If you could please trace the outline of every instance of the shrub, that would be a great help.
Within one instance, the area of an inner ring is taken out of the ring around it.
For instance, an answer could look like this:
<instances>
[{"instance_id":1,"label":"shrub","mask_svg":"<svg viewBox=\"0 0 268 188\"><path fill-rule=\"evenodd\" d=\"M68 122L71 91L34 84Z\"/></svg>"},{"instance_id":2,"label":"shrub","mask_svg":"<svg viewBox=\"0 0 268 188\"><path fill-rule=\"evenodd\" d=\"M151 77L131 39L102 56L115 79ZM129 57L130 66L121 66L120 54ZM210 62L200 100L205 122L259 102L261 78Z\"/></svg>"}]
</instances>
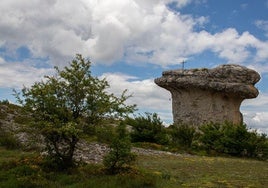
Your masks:
<instances>
[{"instance_id":1,"label":"shrub","mask_svg":"<svg viewBox=\"0 0 268 188\"><path fill-rule=\"evenodd\" d=\"M21 148L21 144L16 136L10 132L6 131L0 126L0 146L4 146L7 149L17 149Z\"/></svg>"},{"instance_id":2,"label":"shrub","mask_svg":"<svg viewBox=\"0 0 268 188\"><path fill-rule=\"evenodd\" d=\"M247 144L247 149L245 155L250 156L248 157L253 157L261 159L268 159L268 139L266 134L259 134L255 131L251 132L250 131L250 135Z\"/></svg>"},{"instance_id":3,"label":"shrub","mask_svg":"<svg viewBox=\"0 0 268 188\"><path fill-rule=\"evenodd\" d=\"M199 140L202 144L203 148L209 153L212 151L218 151L220 146L220 138L221 138L223 134L220 130L220 124L215 124L209 123L211 124L204 125L200 127L200 129L202 133L199 139Z\"/></svg>"},{"instance_id":4,"label":"shrub","mask_svg":"<svg viewBox=\"0 0 268 188\"><path fill-rule=\"evenodd\" d=\"M110 145L110 151L104 158L103 164L109 172L113 174L117 173L125 167L126 167L132 163L135 159L136 158L135 154L131 153L131 144L129 136L126 131L125 126L122 122L117 128L116 133L117 133L112 142Z\"/></svg>"},{"instance_id":5,"label":"shrub","mask_svg":"<svg viewBox=\"0 0 268 188\"><path fill-rule=\"evenodd\" d=\"M96 133L97 139L99 142L106 143L111 143L113 139L113 138L115 135L115 129L113 125L99 125L101 126L96 126Z\"/></svg>"},{"instance_id":6,"label":"shrub","mask_svg":"<svg viewBox=\"0 0 268 188\"><path fill-rule=\"evenodd\" d=\"M8 100L6 99L4 100L0 100L0 104L5 105L9 105L10 104Z\"/></svg>"},{"instance_id":7,"label":"shrub","mask_svg":"<svg viewBox=\"0 0 268 188\"><path fill-rule=\"evenodd\" d=\"M228 123L222 125L218 124L208 124L201 127L200 129L202 133L199 140L208 153L215 151L218 153L223 153L234 156L256 157L257 158L267 158L268 154L268 143L266 135L260 135L255 131L249 131L245 125L235 125Z\"/></svg>"},{"instance_id":8,"label":"shrub","mask_svg":"<svg viewBox=\"0 0 268 188\"><path fill-rule=\"evenodd\" d=\"M179 124L181 125L172 125L171 128L172 143L176 145L178 145L184 148L184 149L188 149L191 148L194 138L196 134L196 129L194 127L183 124Z\"/></svg>"},{"instance_id":9,"label":"shrub","mask_svg":"<svg viewBox=\"0 0 268 188\"><path fill-rule=\"evenodd\" d=\"M79 135L80 135L82 131L78 128L78 124L77 124L73 122L69 122L69 123L63 125L59 128L55 128L48 124L45 126L47 127L42 130L42 135L44 136L46 147L46 149L48 153L48 161L52 162L52 164L58 167L58 170L63 170L74 166L75 164L73 157L76 145L79 139Z\"/></svg>"},{"instance_id":10,"label":"shrub","mask_svg":"<svg viewBox=\"0 0 268 188\"><path fill-rule=\"evenodd\" d=\"M0 119L5 120L7 118L8 114L5 110L0 108Z\"/></svg>"},{"instance_id":11,"label":"shrub","mask_svg":"<svg viewBox=\"0 0 268 188\"><path fill-rule=\"evenodd\" d=\"M20 124L26 124L30 123L31 119L31 117L24 115L18 115L14 117L14 122Z\"/></svg>"},{"instance_id":12,"label":"shrub","mask_svg":"<svg viewBox=\"0 0 268 188\"><path fill-rule=\"evenodd\" d=\"M132 142L149 142L161 144L165 144L168 143L168 137L162 122L156 113L150 114L152 113L146 113L146 116L141 116L133 118L127 118L126 123L132 127L131 138Z\"/></svg>"}]
</instances>

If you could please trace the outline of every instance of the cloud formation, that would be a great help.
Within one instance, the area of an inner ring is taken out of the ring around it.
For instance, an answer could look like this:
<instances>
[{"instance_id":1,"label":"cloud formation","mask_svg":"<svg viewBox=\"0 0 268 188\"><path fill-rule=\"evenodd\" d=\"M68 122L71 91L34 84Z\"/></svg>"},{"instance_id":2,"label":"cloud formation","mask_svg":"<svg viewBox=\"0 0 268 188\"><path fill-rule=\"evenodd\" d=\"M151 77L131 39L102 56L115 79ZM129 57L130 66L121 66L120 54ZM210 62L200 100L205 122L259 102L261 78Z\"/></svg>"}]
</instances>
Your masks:
<instances>
[{"instance_id":1,"label":"cloud formation","mask_svg":"<svg viewBox=\"0 0 268 188\"><path fill-rule=\"evenodd\" d=\"M253 99L246 100L242 103L241 110L242 114L243 112L244 121L250 128L255 129L262 133L268 133L268 108L267 110L268 102L268 97L267 93L262 93L261 91L259 95L257 98Z\"/></svg>"},{"instance_id":2,"label":"cloud formation","mask_svg":"<svg viewBox=\"0 0 268 188\"><path fill-rule=\"evenodd\" d=\"M160 116L164 121L165 119L166 123L171 123L172 118L171 105L171 94L166 90L157 86L152 79L139 80L138 78L132 76L126 75L119 73L106 73L101 76L101 78L106 78L110 85L109 91L119 96L125 88L129 92L127 93L133 96L127 102L131 104L136 104L139 110L143 112L157 112Z\"/></svg>"},{"instance_id":3,"label":"cloud formation","mask_svg":"<svg viewBox=\"0 0 268 188\"><path fill-rule=\"evenodd\" d=\"M146 1L138 0L103 0L99 1L95 0L80 0L74 1L52 0L45 1L39 0L29 0L25 2L14 0L2 0L0 3L0 9L2 17L0 21L0 46L7 48L9 51L13 51L22 46L26 46L31 52L34 57L49 57L52 62L58 65L63 64L77 53L81 53L85 56L91 57L94 62L101 63L110 64L117 61L124 60L130 62L146 62L166 66L179 63L182 59L186 59L191 56L209 50L215 53L220 57L232 63L242 63L248 58L252 56L251 47L257 51L254 55L256 61L268 60L267 48L268 42L261 41L248 32L239 33L233 28L228 28L220 32L212 34L205 30L199 29L210 20L206 17L194 17L190 15L184 15L169 8L168 4L173 3L179 8L189 4L192 0L150 0ZM256 21L257 26L265 24L265 21Z\"/></svg>"},{"instance_id":4,"label":"cloud formation","mask_svg":"<svg viewBox=\"0 0 268 188\"><path fill-rule=\"evenodd\" d=\"M256 26L260 29L264 31L267 38L268 38L268 20L256 20L255 23ZM268 1L267 2L268 4Z\"/></svg>"},{"instance_id":5,"label":"cloud formation","mask_svg":"<svg viewBox=\"0 0 268 188\"><path fill-rule=\"evenodd\" d=\"M101 76L101 78L106 78L110 85L109 91L119 96L126 88L128 92L132 97L128 99L128 103L133 104L137 104L137 107L142 111L158 112L162 117L164 119L172 119L171 114L171 97L170 93L166 90L157 86L152 79L139 80L138 78L131 76L119 73L106 73Z\"/></svg>"},{"instance_id":6,"label":"cloud formation","mask_svg":"<svg viewBox=\"0 0 268 188\"><path fill-rule=\"evenodd\" d=\"M22 63L18 62L10 63L5 62L4 60L0 58L0 89L1 87L18 88L23 88L21 87L26 86L28 87L37 81L41 81L42 78L43 80L44 75L50 75L53 73L53 69L43 68L37 68L28 63Z\"/></svg>"}]
</instances>

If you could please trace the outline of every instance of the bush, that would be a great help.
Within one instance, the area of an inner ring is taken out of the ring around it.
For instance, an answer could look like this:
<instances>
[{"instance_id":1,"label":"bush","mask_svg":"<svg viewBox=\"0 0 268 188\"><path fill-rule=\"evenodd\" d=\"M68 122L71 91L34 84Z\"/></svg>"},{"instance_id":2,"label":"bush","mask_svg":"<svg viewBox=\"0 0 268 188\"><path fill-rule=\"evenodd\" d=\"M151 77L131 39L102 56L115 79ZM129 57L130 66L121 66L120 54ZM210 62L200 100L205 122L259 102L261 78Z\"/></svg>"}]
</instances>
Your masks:
<instances>
[{"instance_id":1,"label":"bush","mask_svg":"<svg viewBox=\"0 0 268 188\"><path fill-rule=\"evenodd\" d=\"M200 127L201 132L202 132L200 137L199 140L201 143L203 147L207 152L207 153L211 153L213 151L219 151L221 146L220 139L223 135L223 132L219 129L221 128L220 124L216 124L210 123L211 124L204 125Z\"/></svg>"},{"instance_id":2,"label":"bush","mask_svg":"<svg viewBox=\"0 0 268 188\"><path fill-rule=\"evenodd\" d=\"M14 117L14 122L20 124L29 124L31 120L31 117L26 115L18 115Z\"/></svg>"},{"instance_id":3,"label":"bush","mask_svg":"<svg viewBox=\"0 0 268 188\"><path fill-rule=\"evenodd\" d=\"M99 125L101 126L96 126L96 133L97 139L99 142L106 143L111 143L115 135L115 129L113 125Z\"/></svg>"},{"instance_id":4,"label":"bush","mask_svg":"<svg viewBox=\"0 0 268 188\"><path fill-rule=\"evenodd\" d=\"M79 140L80 135L82 131L78 127L80 126L74 122L70 122L66 124L59 128L55 128L49 124L47 124L45 128L42 130L42 134L44 137L46 146L46 150L48 153L48 158L50 162L51 160L53 165L54 163L57 167L58 165L58 170L64 170L69 168L75 166L75 161L73 157L75 151L76 145Z\"/></svg>"},{"instance_id":5,"label":"bush","mask_svg":"<svg viewBox=\"0 0 268 188\"><path fill-rule=\"evenodd\" d=\"M4 146L7 149L17 149L21 148L21 144L15 135L10 132L6 131L2 128L0 126L0 146Z\"/></svg>"},{"instance_id":6,"label":"bush","mask_svg":"<svg viewBox=\"0 0 268 188\"><path fill-rule=\"evenodd\" d=\"M116 133L117 133L112 142L110 145L110 151L104 158L103 164L110 173L114 174L120 172L123 168L128 166L129 165L134 161L136 157L135 154L131 153L131 144L129 136L126 131L125 126L122 122L117 128Z\"/></svg>"},{"instance_id":7,"label":"bush","mask_svg":"<svg viewBox=\"0 0 268 188\"><path fill-rule=\"evenodd\" d=\"M246 125L235 125L228 123L222 125L218 124L209 124L205 125L200 128L201 132L202 132L199 140L208 153L210 153L214 151L218 153L222 153L234 156L254 157L257 158L267 159L268 153L268 140L265 134L260 135L255 131L248 131Z\"/></svg>"},{"instance_id":8,"label":"bush","mask_svg":"<svg viewBox=\"0 0 268 188\"><path fill-rule=\"evenodd\" d=\"M146 112L146 116L141 116L133 118L127 118L126 123L132 127L131 138L132 142L148 142L162 144L167 144L169 140L166 132L162 122L156 113L151 114Z\"/></svg>"},{"instance_id":9,"label":"bush","mask_svg":"<svg viewBox=\"0 0 268 188\"><path fill-rule=\"evenodd\" d=\"M194 127L183 124L179 124L181 125L172 125L171 128L172 143L179 146L184 147L182 148L187 149L191 148L194 138L196 134L196 129Z\"/></svg>"},{"instance_id":10,"label":"bush","mask_svg":"<svg viewBox=\"0 0 268 188\"><path fill-rule=\"evenodd\" d=\"M5 120L7 118L8 114L5 110L0 108L0 119ZM0 123L0 125L1 125L1 124Z\"/></svg>"},{"instance_id":11,"label":"bush","mask_svg":"<svg viewBox=\"0 0 268 188\"><path fill-rule=\"evenodd\" d=\"M247 149L245 154L250 157L253 157L261 159L268 159L268 139L266 134L259 134L255 131L251 132L250 131L250 135L247 144Z\"/></svg>"},{"instance_id":12,"label":"bush","mask_svg":"<svg viewBox=\"0 0 268 188\"><path fill-rule=\"evenodd\" d=\"M8 100L6 99L4 100L0 100L0 104L5 105L9 105L10 104Z\"/></svg>"}]
</instances>

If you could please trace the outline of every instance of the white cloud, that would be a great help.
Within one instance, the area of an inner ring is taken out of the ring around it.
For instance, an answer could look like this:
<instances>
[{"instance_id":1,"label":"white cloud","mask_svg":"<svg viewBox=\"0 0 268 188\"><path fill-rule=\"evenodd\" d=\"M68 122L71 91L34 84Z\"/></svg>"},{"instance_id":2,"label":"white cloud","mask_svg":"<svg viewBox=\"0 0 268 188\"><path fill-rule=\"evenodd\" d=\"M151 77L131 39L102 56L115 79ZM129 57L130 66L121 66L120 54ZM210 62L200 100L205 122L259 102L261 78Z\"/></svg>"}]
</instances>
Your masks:
<instances>
[{"instance_id":1,"label":"white cloud","mask_svg":"<svg viewBox=\"0 0 268 188\"><path fill-rule=\"evenodd\" d=\"M129 98L128 103L133 104L137 104L138 109L145 112L145 111L150 112L155 112L159 114L161 118L167 122L172 123L171 101L171 97L170 93L166 90L157 86L152 79L138 80L138 78L118 73L106 73L100 77L102 78L106 78L110 85L111 86L109 90L113 93L119 95L126 89L128 90L128 94L132 94L132 98Z\"/></svg>"},{"instance_id":2,"label":"white cloud","mask_svg":"<svg viewBox=\"0 0 268 188\"><path fill-rule=\"evenodd\" d=\"M0 67L2 63L3 65L5 62L5 60L4 59L0 57Z\"/></svg>"},{"instance_id":3,"label":"white cloud","mask_svg":"<svg viewBox=\"0 0 268 188\"><path fill-rule=\"evenodd\" d=\"M19 47L24 46L28 47L31 51L34 57L50 57L51 61L56 64L63 64L77 53L81 53L85 56L89 56L94 62L110 64L123 59L130 62L148 62L164 66L179 63L181 60L206 50L210 50L216 53L222 58L234 63L239 63L243 62L251 55L251 51L247 48L256 48L257 61L263 61L268 59L267 50L267 43L260 41L248 32L240 34L234 29L227 29L221 32L213 34L206 31L195 31L195 28L203 25L208 22L209 18L205 17L195 17L174 12L167 7L167 4L173 2L180 8L187 5L192 2L199 2L188 0L150 0L146 1L136 0L104 0L100 1L94 0L80 0L74 1L52 0L47 1L35 0L30 0L23 2L16 0L1 0L0 5L1 16L0 25L0 35L5 39L4 46L11 50L15 50Z\"/></svg>"},{"instance_id":4,"label":"white cloud","mask_svg":"<svg viewBox=\"0 0 268 188\"><path fill-rule=\"evenodd\" d=\"M40 81L44 76L45 75L50 75L53 71L52 69L38 68L33 67L32 65L25 63L0 63L0 87L21 88L24 86L22 85L28 86L32 85L35 81Z\"/></svg>"},{"instance_id":5,"label":"white cloud","mask_svg":"<svg viewBox=\"0 0 268 188\"><path fill-rule=\"evenodd\" d=\"M248 8L248 4L246 3L242 3L240 6L240 7L242 10L246 10Z\"/></svg>"},{"instance_id":6,"label":"white cloud","mask_svg":"<svg viewBox=\"0 0 268 188\"><path fill-rule=\"evenodd\" d=\"M190 4L192 0L164 0L168 3L175 3L177 8L181 8L189 4L189 2Z\"/></svg>"},{"instance_id":7,"label":"white cloud","mask_svg":"<svg viewBox=\"0 0 268 188\"><path fill-rule=\"evenodd\" d=\"M265 32L266 37L268 37L268 20L257 20L256 22L255 20L255 25L259 28Z\"/></svg>"},{"instance_id":8,"label":"white cloud","mask_svg":"<svg viewBox=\"0 0 268 188\"><path fill-rule=\"evenodd\" d=\"M268 112L259 112L255 113L245 113L244 116L244 120L249 128L254 129L252 130L256 130L260 133L263 133L268 134Z\"/></svg>"},{"instance_id":9,"label":"white cloud","mask_svg":"<svg viewBox=\"0 0 268 188\"><path fill-rule=\"evenodd\" d=\"M268 93L260 93L258 97L254 99L245 100L242 104L241 107L241 112L243 113L244 121L248 126L249 127L253 129L257 129L260 132L268 134Z\"/></svg>"},{"instance_id":10,"label":"white cloud","mask_svg":"<svg viewBox=\"0 0 268 188\"><path fill-rule=\"evenodd\" d=\"M248 99L244 101L243 100L242 107L248 108L246 107L251 107L249 108L255 111L256 108L258 108L258 109L262 107L265 107L262 109L266 109L267 113L268 112L268 108L266 108L268 105L268 93L264 93L260 92L257 98L252 99Z\"/></svg>"}]
</instances>

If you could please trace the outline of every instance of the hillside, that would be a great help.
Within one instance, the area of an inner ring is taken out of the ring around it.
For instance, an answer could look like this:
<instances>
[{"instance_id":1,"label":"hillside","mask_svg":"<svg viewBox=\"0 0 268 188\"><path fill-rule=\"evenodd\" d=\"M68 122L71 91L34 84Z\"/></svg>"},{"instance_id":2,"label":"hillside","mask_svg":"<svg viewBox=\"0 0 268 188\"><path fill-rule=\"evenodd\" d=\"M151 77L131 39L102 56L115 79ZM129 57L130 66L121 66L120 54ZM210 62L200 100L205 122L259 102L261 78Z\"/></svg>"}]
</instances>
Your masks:
<instances>
[{"instance_id":1,"label":"hillside","mask_svg":"<svg viewBox=\"0 0 268 188\"><path fill-rule=\"evenodd\" d=\"M117 175L110 175L103 172L102 159L109 149L106 144L100 143L93 139L87 139L79 142L76 154L76 159L82 159L89 164L84 164L76 169L71 169L65 172L49 172L43 169L40 155L40 151L37 146L43 145L39 143L38 138L31 134L28 124L30 116L22 111L21 107L11 104L0 104L0 113L1 145L5 145L7 141L10 142L10 150L0 146L0 187L110 187L165 187L169 188L176 187L264 187L268 187L268 165L267 161L260 161L248 159L224 157L214 157L198 156L187 154L180 154L141 148L132 148L132 151L136 153L138 157L133 167L126 171ZM10 138L5 140L3 138Z\"/></svg>"},{"instance_id":2,"label":"hillside","mask_svg":"<svg viewBox=\"0 0 268 188\"><path fill-rule=\"evenodd\" d=\"M40 159L35 152L25 152L17 150L7 150L1 147L0 148L0 187L8 187L12 188L21 187L89 187L97 188L99 187L106 188L123 188L127 187L132 188L142 187L157 188L197 187L241 187L264 188L268 187L268 163L261 161L234 158L212 157L204 157L188 155L173 155L166 153L148 153L145 155L139 155L134 168L117 175L110 175L103 173L103 168L101 164L91 164L83 165L78 168L64 172L50 172L44 171L40 165Z\"/></svg>"}]
</instances>

